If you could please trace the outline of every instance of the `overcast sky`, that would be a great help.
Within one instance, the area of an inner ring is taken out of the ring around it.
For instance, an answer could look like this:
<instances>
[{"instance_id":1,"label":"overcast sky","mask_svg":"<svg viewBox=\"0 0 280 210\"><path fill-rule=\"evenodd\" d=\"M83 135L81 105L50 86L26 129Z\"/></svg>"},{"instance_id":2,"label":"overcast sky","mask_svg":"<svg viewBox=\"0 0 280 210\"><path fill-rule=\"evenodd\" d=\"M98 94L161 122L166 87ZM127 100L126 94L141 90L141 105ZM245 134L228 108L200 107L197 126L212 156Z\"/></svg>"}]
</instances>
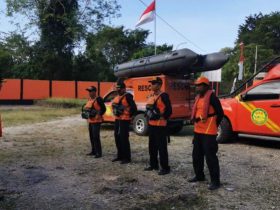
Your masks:
<instances>
[{"instance_id":1,"label":"overcast sky","mask_svg":"<svg viewBox=\"0 0 280 210\"><path fill-rule=\"evenodd\" d=\"M174 49L178 48L189 48L198 53L209 53L218 51L222 48L227 47L233 47L237 36L238 26L244 23L245 18L251 14L255 14L261 12L267 14L274 12L280 9L280 0L156 0L156 6L157 14L183 35L182 37L157 17L157 44L161 44L165 43L173 45ZM116 26L124 25L126 29L135 29L135 25L142 13L146 8L142 1L148 6L153 0L118 0L122 7L120 12L122 17L113 20L113 25ZM12 29L7 18L2 12L0 15L1 26L0 31L7 32ZM154 25L153 22L141 25L141 28L152 31L147 42L154 42ZM5 0L0 0L0 10L5 10Z\"/></svg>"}]
</instances>

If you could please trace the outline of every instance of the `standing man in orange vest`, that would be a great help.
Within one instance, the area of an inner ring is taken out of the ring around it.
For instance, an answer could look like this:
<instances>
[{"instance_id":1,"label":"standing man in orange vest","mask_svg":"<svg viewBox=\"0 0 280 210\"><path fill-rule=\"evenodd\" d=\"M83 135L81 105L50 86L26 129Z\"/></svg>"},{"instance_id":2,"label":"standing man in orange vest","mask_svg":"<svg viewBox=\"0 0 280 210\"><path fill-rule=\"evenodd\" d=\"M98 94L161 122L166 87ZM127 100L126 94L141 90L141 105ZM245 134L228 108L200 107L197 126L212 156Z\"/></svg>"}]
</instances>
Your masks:
<instances>
[{"instance_id":1,"label":"standing man in orange vest","mask_svg":"<svg viewBox=\"0 0 280 210\"><path fill-rule=\"evenodd\" d=\"M198 94L195 101L192 113L192 120L194 123L194 128L193 151L192 155L193 161L193 165L195 176L187 181L192 182L205 181L204 168L204 156L206 157L206 161L210 174L211 182L208 188L210 190L214 190L220 188L220 174L219 161L216 154L218 150L218 145L216 140L218 127L223 117L224 113L219 100L210 88L210 84L209 80L205 77L199 77L195 83Z\"/></svg>"},{"instance_id":2,"label":"standing man in orange vest","mask_svg":"<svg viewBox=\"0 0 280 210\"><path fill-rule=\"evenodd\" d=\"M121 161L121 164L126 164L131 162L131 154L129 138L129 126L131 122L132 116L136 114L137 110L137 108L134 100L132 94L126 92L126 87L125 83L121 80L118 80L116 85L116 89L118 93L118 94L114 99L112 105L113 113L115 116L115 127L114 132L116 148L117 148L117 156L116 158L112 160L112 162L119 161Z\"/></svg>"},{"instance_id":3,"label":"standing man in orange vest","mask_svg":"<svg viewBox=\"0 0 280 210\"><path fill-rule=\"evenodd\" d=\"M172 108L168 94L164 92L161 92L162 81L160 77L155 77L153 80L149 81L152 85L151 87L153 94L149 98L147 102L146 110L146 114L148 118L149 130L149 148L150 162L150 166L144 169L146 171L159 170L158 157L159 152L160 163L161 169L158 174L163 175L170 173L170 167L168 161L167 138L167 119L171 116L172 112Z\"/></svg>"},{"instance_id":4,"label":"standing man in orange vest","mask_svg":"<svg viewBox=\"0 0 280 210\"><path fill-rule=\"evenodd\" d=\"M90 153L86 154L89 155L94 155L96 159L102 157L102 150L100 138L100 128L101 124L103 121L103 117L101 116L105 113L106 109L105 105L102 98L101 97L97 96L96 92L97 90L95 86L90 86L90 87L86 89L89 93L89 97L90 97L84 108L88 113L88 122L89 128L88 126L90 139L92 149Z\"/></svg>"}]
</instances>

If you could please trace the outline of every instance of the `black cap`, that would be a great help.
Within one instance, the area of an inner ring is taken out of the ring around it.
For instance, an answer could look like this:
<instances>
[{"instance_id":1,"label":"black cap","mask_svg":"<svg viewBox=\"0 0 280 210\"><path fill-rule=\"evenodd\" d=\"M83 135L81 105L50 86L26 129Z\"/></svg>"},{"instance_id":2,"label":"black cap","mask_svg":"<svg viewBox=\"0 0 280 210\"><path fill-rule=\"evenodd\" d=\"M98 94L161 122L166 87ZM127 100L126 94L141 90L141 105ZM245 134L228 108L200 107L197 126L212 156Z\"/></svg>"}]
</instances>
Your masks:
<instances>
[{"instance_id":1,"label":"black cap","mask_svg":"<svg viewBox=\"0 0 280 210\"><path fill-rule=\"evenodd\" d=\"M162 84L162 79L159 77L153 77L152 80L149 81L150 83L155 84Z\"/></svg>"},{"instance_id":2,"label":"black cap","mask_svg":"<svg viewBox=\"0 0 280 210\"><path fill-rule=\"evenodd\" d=\"M90 92L96 92L97 90L98 89L94 86L91 86L86 89L86 90Z\"/></svg>"},{"instance_id":3,"label":"black cap","mask_svg":"<svg viewBox=\"0 0 280 210\"><path fill-rule=\"evenodd\" d=\"M126 86L124 82L122 81L124 80L119 79L116 84L116 88L121 88L119 89L126 88Z\"/></svg>"}]
</instances>

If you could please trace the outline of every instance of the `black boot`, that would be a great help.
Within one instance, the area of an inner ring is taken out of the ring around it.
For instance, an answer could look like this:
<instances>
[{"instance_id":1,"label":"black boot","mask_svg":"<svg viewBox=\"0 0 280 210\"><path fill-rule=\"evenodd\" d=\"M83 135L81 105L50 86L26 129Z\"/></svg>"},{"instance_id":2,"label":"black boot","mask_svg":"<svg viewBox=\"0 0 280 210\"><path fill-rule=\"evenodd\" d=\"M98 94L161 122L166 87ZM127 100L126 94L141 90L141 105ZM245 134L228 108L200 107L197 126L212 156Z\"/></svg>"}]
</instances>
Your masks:
<instances>
[{"instance_id":1,"label":"black boot","mask_svg":"<svg viewBox=\"0 0 280 210\"><path fill-rule=\"evenodd\" d=\"M188 182L193 183L194 182L205 181L205 177L199 178L195 176L191 178L188 180Z\"/></svg>"},{"instance_id":2,"label":"black boot","mask_svg":"<svg viewBox=\"0 0 280 210\"><path fill-rule=\"evenodd\" d=\"M123 161L119 158L116 158L112 160L112 162L121 161Z\"/></svg>"},{"instance_id":3,"label":"black boot","mask_svg":"<svg viewBox=\"0 0 280 210\"><path fill-rule=\"evenodd\" d=\"M144 168L144 171L150 171L155 170L159 170L159 168L157 167L153 167L149 166L149 167Z\"/></svg>"},{"instance_id":4,"label":"black boot","mask_svg":"<svg viewBox=\"0 0 280 210\"><path fill-rule=\"evenodd\" d=\"M170 173L170 169L161 169L158 173L158 175L165 175Z\"/></svg>"},{"instance_id":5,"label":"black boot","mask_svg":"<svg viewBox=\"0 0 280 210\"><path fill-rule=\"evenodd\" d=\"M89 156L93 156L97 154L95 152L91 152L85 155Z\"/></svg>"},{"instance_id":6,"label":"black boot","mask_svg":"<svg viewBox=\"0 0 280 210\"><path fill-rule=\"evenodd\" d=\"M97 154L96 153L95 158L101 158L103 156L99 154Z\"/></svg>"},{"instance_id":7,"label":"black boot","mask_svg":"<svg viewBox=\"0 0 280 210\"><path fill-rule=\"evenodd\" d=\"M122 160L120 164L127 164L131 162L131 160L127 159L123 160Z\"/></svg>"},{"instance_id":8,"label":"black boot","mask_svg":"<svg viewBox=\"0 0 280 210\"><path fill-rule=\"evenodd\" d=\"M220 183L212 183L212 181L208 187L209 190L215 190L219 188L220 188Z\"/></svg>"}]
</instances>

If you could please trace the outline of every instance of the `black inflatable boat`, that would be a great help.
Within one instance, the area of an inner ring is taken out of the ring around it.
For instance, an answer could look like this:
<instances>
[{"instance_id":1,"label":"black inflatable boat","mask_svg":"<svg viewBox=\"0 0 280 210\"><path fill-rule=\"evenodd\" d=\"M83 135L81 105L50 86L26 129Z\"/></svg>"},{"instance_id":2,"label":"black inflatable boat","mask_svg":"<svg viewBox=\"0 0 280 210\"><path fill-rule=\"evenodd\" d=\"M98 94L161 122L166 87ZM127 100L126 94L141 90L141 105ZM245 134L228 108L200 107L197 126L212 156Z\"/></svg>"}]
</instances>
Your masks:
<instances>
[{"instance_id":1,"label":"black inflatable boat","mask_svg":"<svg viewBox=\"0 0 280 210\"><path fill-rule=\"evenodd\" d=\"M216 70L222 67L228 60L228 56L223 53L215 53L203 55L196 54L196 53L188 49L182 49L174 51L163 54L152 56L134 60L124 63L117 65L114 71L114 75L118 77L136 77L163 74L167 75L178 74L182 75L194 72L202 72L207 71Z\"/></svg>"}]
</instances>

